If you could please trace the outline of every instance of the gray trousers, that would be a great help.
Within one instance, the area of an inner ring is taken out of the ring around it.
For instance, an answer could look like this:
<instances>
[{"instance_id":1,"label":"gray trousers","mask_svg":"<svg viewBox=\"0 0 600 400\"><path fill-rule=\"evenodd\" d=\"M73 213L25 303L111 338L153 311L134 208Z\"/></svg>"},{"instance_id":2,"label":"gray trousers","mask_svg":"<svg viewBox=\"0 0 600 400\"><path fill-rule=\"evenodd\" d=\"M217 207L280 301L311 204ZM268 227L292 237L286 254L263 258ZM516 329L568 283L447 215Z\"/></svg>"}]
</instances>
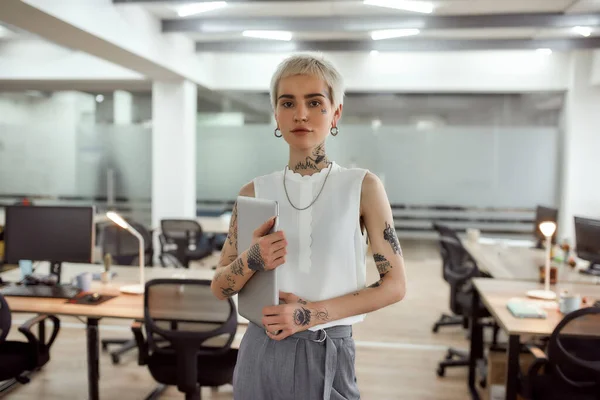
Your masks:
<instances>
[{"instance_id":1,"label":"gray trousers","mask_svg":"<svg viewBox=\"0 0 600 400\"><path fill-rule=\"evenodd\" d=\"M264 329L250 322L240 346L233 378L234 400L350 400L361 399L356 382L354 365L355 359L355 349L351 326L336 326L315 332L309 331L300 332L281 341L272 340L265 333Z\"/></svg>"}]
</instances>

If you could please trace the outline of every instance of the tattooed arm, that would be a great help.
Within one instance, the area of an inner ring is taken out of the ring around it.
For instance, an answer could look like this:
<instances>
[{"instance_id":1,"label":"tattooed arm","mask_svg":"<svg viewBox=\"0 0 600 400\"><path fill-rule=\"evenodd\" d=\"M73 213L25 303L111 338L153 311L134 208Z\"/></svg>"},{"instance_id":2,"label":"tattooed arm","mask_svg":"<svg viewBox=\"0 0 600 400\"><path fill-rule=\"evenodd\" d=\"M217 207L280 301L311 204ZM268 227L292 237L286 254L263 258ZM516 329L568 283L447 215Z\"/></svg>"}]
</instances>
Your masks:
<instances>
[{"instance_id":1,"label":"tattooed arm","mask_svg":"<svg viewBox=\"0 0 600 400\"><path fill-rule=\"evenodd\" d=\"M374 174L368 173L362 184L361 203L361 215L365 223L371 244L373 255L380 279L368 287L353 293L331 299L314 302L306 301L293 294L282 293L280 297L287 304L271 307L265 307L263 323L267 329L267 334L271 339L280 340L294 333L331 321L371 312L402 300L405 294L405 276L404 265L401 248L393 226L393 218L391 208L384 187L380 181ZM276 335L271 332L283 331Z\"/></svg>"},{"instance_id":2,"label":"tattooed arm","mask_svg":"<svg viewBox=\"0 0 600 400\"><path fill-rule=\"evenodd\" d=\"M216 297L220 299L225 299L238 293L253 273L248 267L244 259L244 254L238 254L237 237L237 202L233 208L228 235L221 252L220 259L211 284L211 289ZM251 182L241 188L239 195L242 196L254 197L254 184Z\"/></svg>"},{"instance_id":3,"label":"tattooed arm","mask_svg":"<svg viewBox=\"0 0 600 400\"><path fill-rule=\"evenodd\" d=\"M286 247L287 243L283 232L268 234L275 220L271 219L254 231L253 243L249 249L238 249L237 232L237 203L233 208L228 237L222 249L220 260L211 283L211 290L218 299L226 299L238 293L255 272L273 269L285 262ZM254 197L254 187L251 183L244 186L240 192L240 196Z\"/></svg>"}]
</instances>

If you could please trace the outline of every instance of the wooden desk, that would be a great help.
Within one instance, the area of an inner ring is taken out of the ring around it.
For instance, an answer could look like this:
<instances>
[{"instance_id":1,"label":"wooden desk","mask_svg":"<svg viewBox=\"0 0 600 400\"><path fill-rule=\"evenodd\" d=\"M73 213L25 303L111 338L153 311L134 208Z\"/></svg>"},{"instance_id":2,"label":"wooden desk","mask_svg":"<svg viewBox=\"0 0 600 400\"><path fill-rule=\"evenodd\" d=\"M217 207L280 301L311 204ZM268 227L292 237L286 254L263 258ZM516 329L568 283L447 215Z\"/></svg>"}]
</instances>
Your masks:
<instances>
[{"instance_id":1,"label":"wooden desk","mask_svg":"<svg viewBox=\"0 0 600 400\"><path fill-rule=\"evenodd\" d=\"M117 297L97 305L86 305L68 304L65 299L18 297L10 296L5 297L12 312L18 312L74 316L87 318L87 323L88 391L90 400L99 400L98 382L99 378L99 355L98 322L103 317L143 320L143 296L119 293L119 286L139 282L138 273L139 269L135 267L114 266L110 269L118 274L109 285L94 281L92 285L92 290L103 294L117 295ZM159 278L173 278L175 274L182 278L203 279L212 279L214 271L210 269L188 269L184 270L175 268L147 267L144 272L147 280ZM69 282L78 274L84 272L100 272L104 269L102 265L88 264L70 264L64 263L62 269L62 282ZM20 270L16 269L0 274L5 281L20 281ZM48 266L45 262L41 267L36 270L36 274L48 274ZM238 316L241 323L248 321Z\"/></svg>"},{"instance_id":2,"label":"wooden desk","mask_svg":"<svg viewBox=\"0 0 600 400\"><path fill-rule=\"evenodd\" d=\"M539 266L545 264L545 254L544 250L527 247L508 246L501 244L487 244L477 243L467 240L462 240L462 244L476 262L479 268L483 271L490 273L494 278L503 279L513 279L535 281L539 280ZM558 271L558 282L587 283L593 284L594 283L600 284L600 277L580 274L577 268L573 269L567 265L561 264L557 266Z\"/></svg>"},{"instance_id":3,"label":"wooden desk","mask_svg":"<svg viewBox=\"0 0 600 400\"><path fill-rule=\"evenodd\" d=\"M477 310L480 299L499 325L509 335L508 360L508 366L506 378L506 400L515 400L517 395L520 342L520 336L527 335L549 336L564 316L558 311L557 302L547 302L549 307L544 307L548 315L547 319L526 319L514 318L507 308L507 301L512 298L526 298L526 292L531 289L542 289L543 285L529 281L506 280L478 278L473 280L475 289L473 299L473 310ZM478 312L475 311L471 323L471 335L469 377L468 383L473 399L479 399L479 395L475 387L475 368L477 360L483 358L483 328L480 323ZM558 291L567 290L571 293L576 293L591 300L590 305L594 301L600 299L600 286L592 284L566 283L559 283L551 289ZM597 324L585 324L579 325L569 331L570 334L600 336L600 319Z\"/></svg>"}]
</instances>

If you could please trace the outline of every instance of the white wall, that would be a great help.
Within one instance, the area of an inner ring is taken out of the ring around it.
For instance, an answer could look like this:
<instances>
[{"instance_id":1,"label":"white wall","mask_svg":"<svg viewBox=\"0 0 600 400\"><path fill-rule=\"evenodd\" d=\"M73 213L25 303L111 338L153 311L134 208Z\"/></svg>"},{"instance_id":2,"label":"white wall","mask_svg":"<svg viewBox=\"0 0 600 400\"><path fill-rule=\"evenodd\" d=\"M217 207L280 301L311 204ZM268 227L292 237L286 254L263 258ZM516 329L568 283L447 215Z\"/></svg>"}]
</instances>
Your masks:
<instances>
[{"instance_id":1,"label":"white wall","mask_svg":"<svg viewBox=\"0 0 600 400\"><path fill-rule=\"evenodd\" d=\"M78 52L38 39L17 39L13 40L0 41L0 80L12 79L17 80L52 80L105 79L140 80L145 78L140 74L86 53Z\"/></svg>"},{"instance_id":2,"label":"white wall","mask_svg":"<svg viewBox=\"0 0 600 400\"><path fill-rule=\"evenodd\" d=\"M593 85L600 85L600 50L596 50L595 49L593 58L592 75L591 79Z\"/></svg>"},{"instance_id":3,"label":"white wall","mask_svg":"<svg viewBox=\"0 0 600 400\"><path fill-rule=\"evenodd\" d=\"M344 78L348 90L357 91L445 92L509 92L566 90L568 84L569 58L568 54L556 52L550 55L541 54L534 51L484 51L478 52L400 53L381 53L377 56L355 53L332 53L327 55L338 67ZM268 89L271 76L279 62L286 57L286 54L257 54L219 53L214 55L213 72L213 88L220 90L237 90L264 91Z\"/></svg>"},{"instance_id":4,"label":"white wall","mask_svg":"<svg viewBox=\"0 0 600 400\"><path fill-rule=\"evenodd\" d=\"M600 108L600 87L590 85L590 77L592 73L593 55L592 51L578 51L573 53L570 78L570 88L566 98L565 117L565 128L563 146L563 176L560 224L561 236L574 239L573 215L579 215L600 219Z\"/></svg>"},{"instance_id":5,"label":"white wall","mask_svg":"<svg viewBox=\"0 0 600 400\"><path fill-rule=\"evenodd\" d=\"M93 122L95 103L92 96L76 92L59 92L48 98L33 97L21 94L14 95L6 94L0 96L0 193L35 194L39 193L69 195L76 194L76 176L77 128L83 124Z\"/></svg>"}]
</instances>

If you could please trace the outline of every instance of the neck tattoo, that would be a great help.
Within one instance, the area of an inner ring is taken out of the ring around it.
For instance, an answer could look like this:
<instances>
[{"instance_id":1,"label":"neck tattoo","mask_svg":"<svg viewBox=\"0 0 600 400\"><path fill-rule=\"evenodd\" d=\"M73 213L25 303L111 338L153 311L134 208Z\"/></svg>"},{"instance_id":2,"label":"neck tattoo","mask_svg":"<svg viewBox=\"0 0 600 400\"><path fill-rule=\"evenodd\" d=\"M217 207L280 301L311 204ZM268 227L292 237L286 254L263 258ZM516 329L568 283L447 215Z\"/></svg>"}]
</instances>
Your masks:
<instances>
[{"instance_id":1,"label":"neck tattoo","mask_svg":"<svg viewBox=\"0 0 600 400\"><path fill-rule=\"evenodd\" d=\"M313 149L312 156L307 156L305 161L299 161L293 169L294 172L310 170L319 171L323 168L327 167L330 163L325 153L324 142Z\"/></svg>"}]
</instances>

